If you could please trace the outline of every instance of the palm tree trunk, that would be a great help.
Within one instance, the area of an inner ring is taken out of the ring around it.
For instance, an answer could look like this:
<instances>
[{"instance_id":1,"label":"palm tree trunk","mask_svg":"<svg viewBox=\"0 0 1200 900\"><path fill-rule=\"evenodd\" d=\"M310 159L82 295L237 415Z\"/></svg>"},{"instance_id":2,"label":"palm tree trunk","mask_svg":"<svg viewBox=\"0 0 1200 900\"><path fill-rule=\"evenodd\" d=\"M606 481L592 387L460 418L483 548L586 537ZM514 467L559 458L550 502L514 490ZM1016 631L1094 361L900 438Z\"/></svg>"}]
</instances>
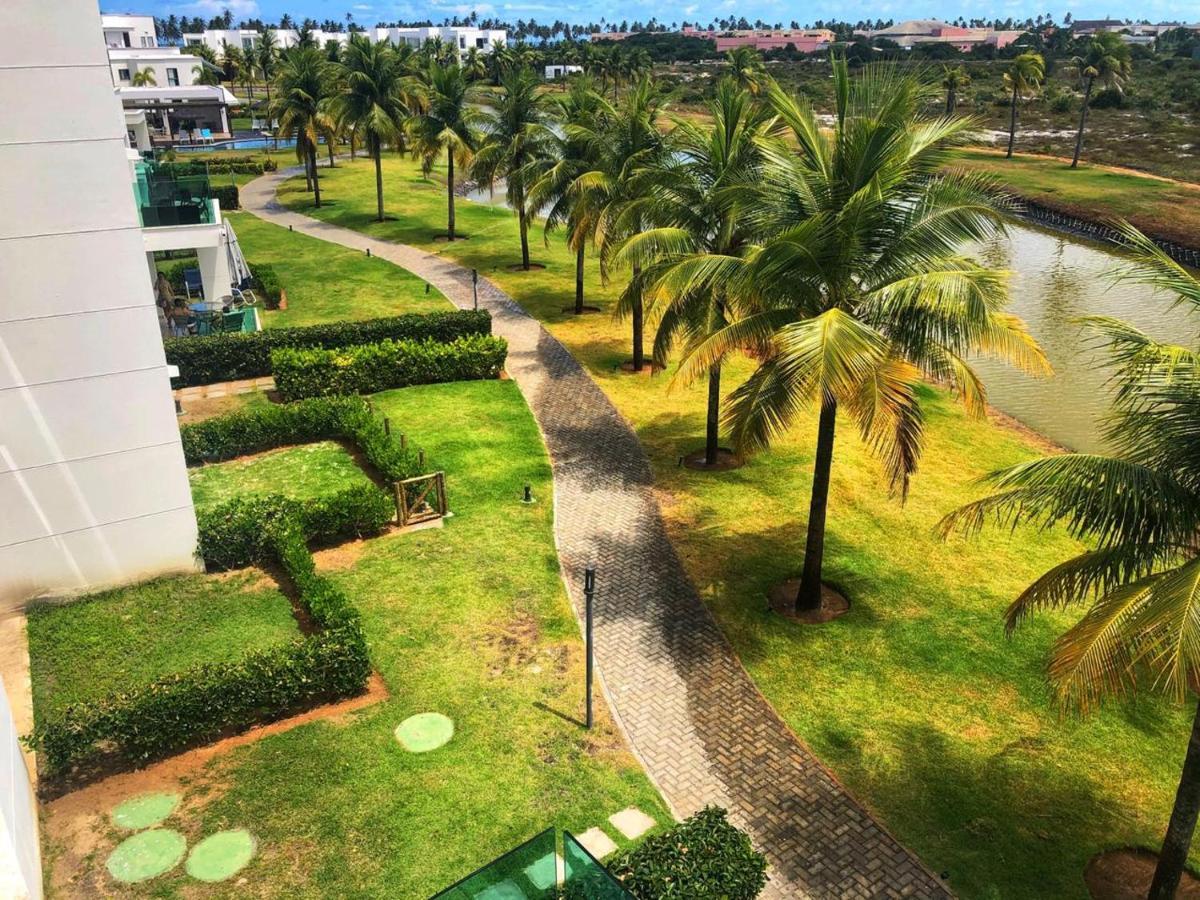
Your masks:
<instances>
[{"instance_id":1,"label":"palm tree trunk","mask_svg":"<svg viewBox=\"0 0 1200 900\"><path fill-rule=\"evenodd\" d=\"M448 164L447 184L448 192L448 240L452 242L455 238L455 208L454 185L454 165L453 150L448 148L447 154Z\"/></svg>"},{"instance_id":2,"label":"palm tree trunk","mask_svg":"<svg viewBox=\"0 0 1200 900\"><path fill-rule=\"evenodd\" d=\"M1077 168L1078 162L1081 154L1083 138L1089 109L1090 96L1095 79L1089 78L1086 87L1082 105L1080 121L1071 168Z\"/></svg>"},{"instance_id":3,"label":"palm tree trunk","mask_svg":"<svg viewBox=\"0 0 1200 900\"><path fill-rule=\"evenodd\" d=\"M644 318L643 299L641 295L639 283L639 287L635 294L632 306L632 367L635 372L641 372L644 365ZM636 282L640 282L640 266L633 266L633 277Z\"/></svg>"},{"instance_id":4,"label":"palm tree trunk","mask_svg":"<svg viewBox=\"0 0 1200 900\"><path fill-rule=\"evenodd\" d=\"M333 169L335 165L334 154L335 150L334 145L335 141L332 134L327 137L327 144L329 164L329 168Z\"/></svg>"},{"instance_id":5,"label":"palm tree trunk","mask_svg":"<svg viewBox=\"0 0 1200 900\"><path fill-rule=\"evenodd\" d=\"M709 371L708 397L706 423L705 466L715 466L718 460L719 448L718 444L719 438L720 383L721 375L721 366L719 362L712 366Z\"/></svg>"},{"instance_id":6,"label":"palm tree trunk","mask_svg":"<svg viewBox=\"0 0 1200 900\"><path fill-rule=\"evenodd\" d=\"M575 314L582 314L584 305L584 279L585 247L581 240L576 253L575 294Z\"/></svg>"},{"instance_id":7,"label":"palm tree trunk","mask_svg":"<svg viewBox=\"0 0 1200 900\"><path fill-rule=\"evenodd\" d=\"M371 141L374 145L373 150L375 165L375 174L377 197L377 215L378 221L383 222L384 218L383 184L382 177L381 155L382 147L377 136Z\"/></svg>"},{"instance_id":8,"label":"palm tree trunk","mask_svg":"<svg viewBox=\"0 0 1200 900\"><path fill-rule=\"evenodd\" d=\"M954 89L947 89L946 115L952 115L956 108L956 97Z\"/></svg>"},{"instance_id":9,"label":"palm tree trunk","mask_svg":"<svg viewBox=\"0 0 1200 900\"><path fill-rule=\"evenodd\" d=\"M1198 705L1174 805L1155 872L1148 895L1148 900L1173 900L1183 872L1200 809L1200 705Z\"/></svg>"},{"instance_id":10,"label":"palm tree trunk","mask_svg":"<svg viewBox=\"0 0 1200 900\"><path fill-rule=\"evenodd\" d=\"M803 572L796 602L796 612L818 610L821 604L822 573L826 514L835 432L837 404L833 398L825 398L822 404L818 429L818 433Z\"/></svg>"},{"instance_id":11,"label":"palm tree trunk","mask_svg":"<svg viewBox=\"0 0 1200 900\"><path fill-rule=\"evenodd\" d=\"M1012 96L1010 116L1010 133L1006 157L1010 159L1012 158L1015 139L1015 132L1017 120L1017 112L1018 94L1016 86L1014 86Z\"/></svg>"},{"instance_id":12,"label":"palm tree trunk","mask_svg":"<svg viewBox=\"0 0 1200 900\"><path fill-rule=\"evenodd\" d=\"M316 208L321 208L321 196L319 182L319 175L317 167L316 154L316 150L315 146L310 146L309 150L312 173L312 184L315 197L315 204Z\"/></svg>"},{"instance_id":13,"label":"palm tree trunk","mask_svg":"<svg viewBox=\"0 0 1200 900\"><path fill-rule=\"evenodd\" d=\"M266 108L267 129L274 134L271 107L270 79L264 74L266 84L267 110ZM270 144L265 141L266 145L264 148L267 156L270 157ZM277 150L277 135L274 139Z\"/></svg>"},{"instance_id":14,"label":"palm tree trunk","mask_svg":"<svg viewBox=\"0 0 1200 900\"><path fill-rule=\"evenodd\" d=\"M518 211L522 264L522 268L526 271L530 269L530 262L528 238L527 231L528 225L527 220L527 216L524 204L524 198L518 190Z\"/></svg>"}]
</instances>

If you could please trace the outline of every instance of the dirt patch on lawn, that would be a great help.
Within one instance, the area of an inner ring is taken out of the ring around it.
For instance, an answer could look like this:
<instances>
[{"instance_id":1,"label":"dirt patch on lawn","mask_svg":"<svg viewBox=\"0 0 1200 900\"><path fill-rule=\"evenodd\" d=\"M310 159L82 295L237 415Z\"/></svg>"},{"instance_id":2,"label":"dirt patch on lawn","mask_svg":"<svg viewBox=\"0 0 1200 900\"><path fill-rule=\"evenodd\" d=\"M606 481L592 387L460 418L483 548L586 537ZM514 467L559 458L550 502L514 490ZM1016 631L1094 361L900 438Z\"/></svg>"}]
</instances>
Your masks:
<instances>
[{"instance_id":1,"label":"dirt patch on lawn","mask_svg":"<svg viewBox=\"0 0 1200 900\"><path fill-rule=\"evenodd\" d=\"M1093 900L1141 900L1147 896L1158 860L1157 854L1145 849L1128 848L1104 852L1092 858L1085 870L1084 879ZM1200 900L1200 880L1189 872L1185 871L1175 896L1177 900Z\"/></svg>"}]
</instances>

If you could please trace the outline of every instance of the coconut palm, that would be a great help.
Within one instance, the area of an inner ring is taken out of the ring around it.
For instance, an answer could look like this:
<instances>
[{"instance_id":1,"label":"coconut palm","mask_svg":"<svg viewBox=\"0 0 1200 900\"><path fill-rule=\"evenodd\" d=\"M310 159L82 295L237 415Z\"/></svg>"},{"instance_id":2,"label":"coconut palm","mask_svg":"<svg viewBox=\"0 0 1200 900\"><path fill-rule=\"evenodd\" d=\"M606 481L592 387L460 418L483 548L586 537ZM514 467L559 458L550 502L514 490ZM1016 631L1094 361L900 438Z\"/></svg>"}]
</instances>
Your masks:
<instances>
[{"instance_id":1,"label":"coconut palm","mask_svg":"<svg viewBox=\"0 0 1200 900\"><path fill-rule=\"evenodd\" d=\"M267 110L271 108L271 84L274 77L279 51L276 32L270 29L264 29L254 50L254 56L259 71L265 82ZM271 128L270 121L267 128Z\"/></svg>"},{"instance_id":2,"label":"coconut palm","mask_svg":"<svg viewBox=\"0 0 1200 900\"><path fill-rule=\"evenodd\" d=\"M474 82L479 81L486 77L487 73L487 61L477 47L470 47L465 55L462 63L465 74L469 81Z\"/></svg>"},{"instance_id":3,"label":"coconut palm","mask_svg":"<svg viewBox=\"0 0 1200 900\"><path fill-rule=\"evenodd\" d=\"M786 430L802 408L820 407L803 571L795 602L797 612L821 608L825 525L838 411L850 415L865 442L882 460L893 487L904 497L920 457L923 426L918 397L924 375L947 382L973 414L984 415L987 392L967 361L968 354L988 354L1012 361L1035 373L1047 370L1045 359L1020 320L1003 312L1007 299L1006 275L962 254L963 242L985 239L1001 227L1000 205L986 177L942 171L952 149L962 144L975 122L952 117L925 118L922 111L938 90L891 67L872 65L852 80L844 58L833 61L836 119L827 131L806 99L789 97L775 84L768 88L768 100L798 151L781 142L770 144L753 203L764 245L734 272L723 266L701 268L675 286L680 292L716 286L740 297L740 317L693 350L681 364L681 378L701 372L731 350L755 346L764 358L753 375L730 395L724 415L738 450L761 448Z\"/></svg>"},{"instance_id":4,"label":"coconut palm","mask_svg":"<svg viewBox=\"0 0 1200 900\"><path fill-rule=\"evenodd\" d=\"M383 43L372 43L358 33L349 39L340 64L341 89L330 105L334 119L348 135L365 140L367 151L374 160L377 201L377 221L384 221L382 150L384 143L400 140L409 111L405 95L405 78L390 47Z\"/></svg>"},{"instance_id":5,"label":"coconut palm","mask_svg":"<svg viewBox=\"0 0 1200 900\"><path fill-rule=\"evenodd\" d=\"M1200 354L1194 348L1159 343L1131 326L1109 318L1086 319L1099 345L1107 347L1116 363L1114 409L1104 432L1111 454L1063 454L1022 463L988 476L995 493L952 512L942 523L943 534L959 529L974 533L991 521L1010 527L1024 521L1044 530L1058 525L1093 546L1042 575L1011 604L1006 615L1009 632L1039 610L1085 605L1083 616L1054 643L1047 671L1061 704L1086 711L1107 697L1147 689L1190 703L1200 678L1200 463ZM1200 711L1197 707L1174 805L1148 897L1167 900L1176 894L1200 808ZM1140 263L1121 274L1177 296L1179 302L1200 308L1200 282L1136 230L1123 225L1124 234Z\"/></svg>"},{"instance_id":6,"label":"coconut palm","mask_svg":"<svg viewBox=\"0 0 1200 900\"><path fill-rule=\"evenodd\" d=\"M245 63L244 56L238 47L222 39L221 48L220 64L226 81L232 84L236 83Z\"/></svg>"},{"instance_id":7,"label":"coconut palm","mask_svg":"<svg viewBox=\"0 0 1200 900\"><path fill-rule=\"evenodd\" d=\"M1094 85L1098 81L1105 87L1120 91L1132 73L1132 65L1129 47L1116 32L1101 32L1092 36L1086 45L1084 55L1072 57L1071 66L1078 75L1084 87L1079 128L1071 167L1076 169L1081 154L1090 101Z\"/></svg>"},{"instance_id":8,"label":"coconut palm","mask_svg":"<svg viewBox=\"0 0 1200 900\"><path fill-rule=\"evenodd\" d=\"M307 178L314 193L316 207L322 206L316 156L320 136L331 142L335 139L326 110L330 81L328 65L320 51L312 47L297 47L287 54L280 64L276 82L276 92L270 113L271 117L278 121L278 134L286 139L294 138L297 159L305 165Z\"/></svg>"},{"instance_id":9,"label":"coconut palm","mask_svg":"<svg viewBox=\"0 0 1200 900\"><path fill-rule=\"evenodd\" d=\"M423 171L428 176L436 160L444 151L447 162L448 241L456 240L455 211L455 165L466 167L471 163L477 143L477 127L482 113L473 105L474 91L458 63L444 64L435 60L429 62L420 78L410 80L410 86L417 108L405 124L412 152L422 160Z\"/></svg>"},{"instance_id":10,"label":"coconut palm","mask_svg":"<svg viewBox=\"0 0 1200 900\"><path fill-rule=\"evenodd\" d=\"M134 73L131 79L131 85L134 87L157 86L157 82L155 74L152 69L140 69Z\"/></svg>"},{"instance_id":11,"label":"coconut palm","mask_svg":"<svg viewBox=\"0 0 1200 900\"><path fill-rule=\"evenodd\" d=\"M726 58L730 68L730 75L738 85L752 94L757 95L765 84L767 76L762 58L758 51L752 47L743 45L727 51Z\"/></svg>"},{"instance_id":12,"label":"coconut palm","mask_svg":"<svg viewBox=\"0 0 1200 900\"><path fill-rule=\"evenodd\" d=\"M528 220L531 213L528 196L533 168L538 161L549 158L553 148L554 134L548 126L547 102L539 93L540 81L528 67L520 66L509 70L502 78L503 93L495 100L493 108L480 116L479 124L480 140L472 165L472 173L477 181L492 186L498 177L506 180L506 199L518 216L520 237L522 269L529 270Z\"/></svg>"},{"instance_id":13,"label":"coconut palm","mask_svg":"<svg viewBox=\"0 0 1200 900\"><path fill-rule=\"evenodd\" d=\"M597 161L593 143L579 138L578 133L594 134L601 117L613 115L612 107L597 91L590 76L582 75L571 79L567 93L555 98L555 117L563 133L553 135L551 155L535 164L536 177L532 179L530 191L531 208L542 210L545 216L544 238L548 246L550 233L561 227L566 229L568 246L576 253L575 301L574 312L581 315L584 311L584 268L586 247L592 230L586 215L586 201L574 186L581 175L592 170Z\"/></svg>"},{"instance_id":14,"label":"coconut palm","mask_svg":"<svg viewBox=\"0 0 1200 900\"><path fill-rule=\"evenodd\" d=\"M1019 102L1035 95L1044 78L1044 58L1034 51L1026 51L1016 56L1009 64L1003 76L1005 87L1010 93L1010 132L1006 156L1010 159L1013 154Z\"/></svg>"},{"instance_id":15,"label":"coconut palm","mask_svg":"<svg viewBox=\"0 0 1200 900\"><path fill-rule=\"evenodd\" d=\"M952 115L956 113L959 92L969 85L971 80L969 75L963 67L959 66L954 67L946 66L943 70L943 77L941 81L941 86L946 92L946 115Z\"/></svg>"},{"instance_id":16,"label":"coconut palm","mask_svg":"<svg viewBox=\"0 0 1200 900\"><path fill-rule=\"evenodd\" d=\"M713 124L705 127L678 121L671 132L670 152L646 171L643 196L629 205L627 212L654 226L627 238L616 257L644 266L650 315L658 324L654 347L655 360L664 365L670 348L680 342L688 355L733 321L738 300L724 289L735 271L746 266L743 256L750 249L755 231L750 209L763 155L761 139L773 117L730 77L720 83L709 109ZM704 460L706 467L718 464L722 353L706 357L703 368L692 366L680 371L684 380L707 373L708 391ZM725 270L727 277L698 277L698 273Z\"/></svg>"},{"instance_id":17,"label":"coconut palm","mask_svg":"<svg viewBox=\"0 0 1200 900\"><path fill-rule=\"evenodd\" d=\"M201 85L220 85L220 80L218 72L211 65L201 64L192 68L193 78L193 83Z\"/></svg>"},{"instance_id":18,"label":"coconut palm","mask_svg":"<svg viewBox=\"0 0 1200 900\"><path fill-rule=\"evenodd\" d=\"M643 170L655 163L668 151L664 137L658 126L658 119L665 106L665 97L651 79L645 78L633 85L612 115L602 117L594 129L576 128L575 136L586 143L596 162L593 168L579 176L574 187L583 220L589 223L593 241L599 247L602 278L610 279L610 259L625 238L643 229L637 215L624 215L626 207L640 195ZM637 373L645 367L643 283L640 266L633 264L631 279L619 299L617 315L630 318L632 329L632 368Z\"/></svg>"}]
</instances>

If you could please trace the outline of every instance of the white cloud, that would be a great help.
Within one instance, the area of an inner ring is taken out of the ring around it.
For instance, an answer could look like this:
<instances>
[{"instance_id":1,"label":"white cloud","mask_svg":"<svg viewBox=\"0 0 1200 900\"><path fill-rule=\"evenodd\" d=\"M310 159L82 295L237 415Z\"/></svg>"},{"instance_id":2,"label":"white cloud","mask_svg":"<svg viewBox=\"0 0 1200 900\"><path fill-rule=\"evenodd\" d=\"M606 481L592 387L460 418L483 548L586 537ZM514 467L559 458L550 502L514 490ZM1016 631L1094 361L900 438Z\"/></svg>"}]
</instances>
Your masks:
<instances>
[{"instance_id":1,"label":"white cloud","mask_svg":"<svg viewBox=\"0 0 1200 900\"><path fill-rule=\"evenodd\" d=\"M352 9L356 11L370 11L374 8L371 5L363 3L359 3L353 5Z\"/></svg>"},{"instance_id":2,"label":"white cloud","mask_svg":"<svg viewBox=\"0 0 1200 900\"><path fill-rule=\"evenodd\" d=\"M692 4L683 8L683 13L688 16L692 16L699 8L699 4Z\"/></svg>"}]
</instances>

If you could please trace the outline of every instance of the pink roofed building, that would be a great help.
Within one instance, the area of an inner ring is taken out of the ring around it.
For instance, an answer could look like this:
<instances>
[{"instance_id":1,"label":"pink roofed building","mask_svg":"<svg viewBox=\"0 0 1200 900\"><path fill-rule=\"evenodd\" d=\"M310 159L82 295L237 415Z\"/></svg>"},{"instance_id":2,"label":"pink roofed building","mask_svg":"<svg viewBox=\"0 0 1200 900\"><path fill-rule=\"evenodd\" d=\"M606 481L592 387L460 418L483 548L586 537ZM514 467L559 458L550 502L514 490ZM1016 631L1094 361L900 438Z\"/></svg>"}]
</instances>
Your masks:
<instances>
[{"instance_id":1,"label":"pink roofed building","mask_svg":"<svg viewBox=\"0 0 1200 900\"><path fill-rule=\"evenodd\" d=\"M718 33L714 35L717 51L724 52L737 47L748 46L763 52L775 49L783 49L791 45L799 52L810 53L826 49L835 39L834 33L828 29L790 30L758 30Z\"/></svg>"}]
</instances>

